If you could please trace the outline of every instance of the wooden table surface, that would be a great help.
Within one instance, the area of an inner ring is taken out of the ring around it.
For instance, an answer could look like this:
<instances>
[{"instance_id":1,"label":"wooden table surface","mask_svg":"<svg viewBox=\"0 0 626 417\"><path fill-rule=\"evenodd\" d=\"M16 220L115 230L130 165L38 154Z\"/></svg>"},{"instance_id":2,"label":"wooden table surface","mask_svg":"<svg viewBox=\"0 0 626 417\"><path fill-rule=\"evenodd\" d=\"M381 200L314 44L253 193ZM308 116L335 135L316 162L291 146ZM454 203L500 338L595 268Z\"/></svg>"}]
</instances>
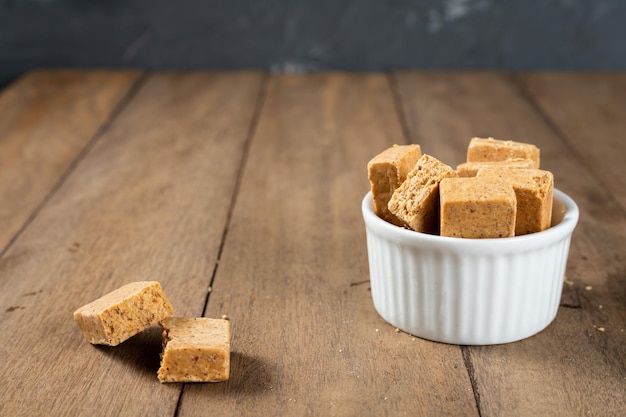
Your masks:
<instances>
[{"instance_id":1,"label":"wooden table surface","mask_svg":"<svg viewBox=\"0 0 626 417\"><path fill-rule=\"evenodd\" d=\"M626 409L626 73L564 73L424 72L284 75L260 73L60 71L30 72L0 92L0 307L0 416L437 416L620 416ZM371 157L392 144L419 143L424 151L454 166L463 161L471 136L490 136L534 143L542 149L542 167L555 173L556 187L573 197L581 209L580 221L572 239L561 305L552 325L529 339L505 345L468 347L433 343L395 330L376 313L371 298L361 199L369 188L365 166ZM232 325L231 379L227 382L208 384L160 384L156 377L161 346L159 329L155 327L116 347L92 346L84 340L71 316L76 308L130 281L160 280L178 315L230 317Z\"/></svg>"}]
</instances>

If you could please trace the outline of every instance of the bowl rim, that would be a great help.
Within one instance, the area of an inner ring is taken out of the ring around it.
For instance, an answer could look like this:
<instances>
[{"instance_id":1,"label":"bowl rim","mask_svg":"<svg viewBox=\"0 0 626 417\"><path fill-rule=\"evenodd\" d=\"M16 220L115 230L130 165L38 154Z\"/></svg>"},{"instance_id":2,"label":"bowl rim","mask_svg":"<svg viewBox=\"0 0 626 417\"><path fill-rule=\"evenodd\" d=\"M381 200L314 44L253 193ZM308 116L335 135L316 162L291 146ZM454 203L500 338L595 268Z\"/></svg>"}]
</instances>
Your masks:
<instances>
[{"instance_id":1,"label":"bowl rim","mask_svg":"<svg viewBox=\"0 0 626 417\"><path fill-rule=\"evenodd\" d=\"M435 249L454 250L477 253L491 252L495 250L506 252L533 249L556 242L571 235L579 219L579 209L573 199L563 192L554 187L553 194L553 199L558 201L563 205L564 213L561 221L547 229L542 231L520 236L501 238L468 238L450 237L428 234L407 229L394 225L382 219L374 212L371 191L366 194L362 201L362 213L367 228L372 231L388 239L396 241L396 244L419 247L429 247Z\"/></svg>"}]
</instances>

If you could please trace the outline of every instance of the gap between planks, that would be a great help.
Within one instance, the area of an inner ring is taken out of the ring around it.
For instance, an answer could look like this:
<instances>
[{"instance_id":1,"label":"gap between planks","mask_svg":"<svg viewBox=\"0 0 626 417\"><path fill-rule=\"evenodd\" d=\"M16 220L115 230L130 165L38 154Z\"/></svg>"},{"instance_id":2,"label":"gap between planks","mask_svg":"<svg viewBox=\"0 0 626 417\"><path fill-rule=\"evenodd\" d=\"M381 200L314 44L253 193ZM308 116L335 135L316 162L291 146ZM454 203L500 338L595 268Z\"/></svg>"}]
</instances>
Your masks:
<instances>
[{"instance_id":1,"label":"gap between planks","mask_svg":"<svg viewBox=\"0 0 626 417\"><path fill-rule=\"evenodd\" d=\"M148 74L144 72L140 74L100 126L86 143L84 147L78 152L76 156L52 186L50 190L35 207L31 213L21 226L8 241L4 247L0 249L0 260L4 257L5 253L9 250L34 220L68 178L75 170L80 163L89 153L98 141L132 100L148 78Z\"/></svg>"},{"instance_id":2,"label":"gap between planks","mask_svg":"<svg viewBox=\"0 0 626 417\"><path fill-rule=\"evenodd\" d=\"M610 201L617 207L619 207L621 212L626 216L626 209L610 190L604 184L601 177L591 164L578 150L566 133L561 129L556 121L547 113L528 87L527 83L519 73L513 73L508 76L511 83L517 90L521 98L527 102L531 108L535 111L548 127L561 141L576 159L590 174L598 189L600 189L605 198Z\"/></svg>"},{"instance_id":3,"label":"gap between planks","mask_svg":"<svg viewBox=\"0 0 626 417\"><path fill-rule=\"evenodd\" d=\"M402 96L397 78L394 72L389 72L387 76L395 108L404 138L406 144L410 144L415 141L412 140L413 135L411 133L405 109L406 102L402 100ZM470 349L468 346L459 346L460 351L463 359L464 364L472 390L475 405L478 417L482 417L480 398L480 394L478 388L478 384L475 378Z\"/></svg>"},{"instance_id":4,"label":"gap between planks","mask_svg":"<svg viewBox=\"0 0 626 417\"><path fill-rule=\"evenodd\" d=\"M263 73L263 77L261 80L258 95L256 99L255 108L246 138L242 155L236 175L236 179L224 227L222 234L214 267L212 272L209 286L202 311L203 317L206 313L206 310L209 302L211 291L216 275L231 221L233 212L239 192L243 175L248 158L251 143L256 131L267 93L267 89L269 77L269 73Z\"/></svg>"},{"instance_id":5,"label":"gap between planks","mask_svg":"<svg viewBox=\"0 0 626 417\"><path fill-rule=\"evenodd\" d=\"M482 417L480 394L477 382L475 376L474 367L471 358L471 352L469 346L460 346L461 351L463 359L473 391L478 417Z\"/></svg>"},{"instance_id":6,"label":"gap between planks","mask_svg":"<svg viewBox=\"0 0 626 417\"><path fill-rule=\"evenodd\" d=\"M406 114L403 107L401 94L399 90L399 87L397 79L394 73L392 72L387 74L387 78L393 99L395 110L398 116L398 120L401 127L403 136L404 138L405 144L411 144L411 135L409 126Z\"/></svg>"},{"instance_id":7,"label":"gap between planks","mask_svg":"<svg viewBox=\"0 0 626 417\"><path fill-rule=\"evenodd\" d=\"M213 284L218 271L220 261L231 221L234 208L237 200L244 171L247 163L250 147L255 134L265 101L267 94L267 87L269 83L269 73L264 72L262 77L253 115L246 138L244 148L237 172L236 179L230 203L215 262L201 315L205 316L210 297ZM175 409L174 417L178 417L181 409L181 404L186 384L182 384Z\"/></svg>"}]
</instances>

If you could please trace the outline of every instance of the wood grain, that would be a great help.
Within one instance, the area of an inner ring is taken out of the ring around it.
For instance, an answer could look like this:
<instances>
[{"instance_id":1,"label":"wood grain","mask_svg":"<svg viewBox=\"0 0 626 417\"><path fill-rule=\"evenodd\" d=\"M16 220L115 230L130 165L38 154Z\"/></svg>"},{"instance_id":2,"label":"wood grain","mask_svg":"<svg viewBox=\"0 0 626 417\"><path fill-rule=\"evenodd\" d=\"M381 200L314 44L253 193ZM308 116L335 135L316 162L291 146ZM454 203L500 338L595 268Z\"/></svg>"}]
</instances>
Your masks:
<instances>
[{"instance_id":1,"label":"wood grain","mask_svg":"<svg viewBox=\"0 0 626 417\"><path fill-rule=\"evenodd\" d=\"M507 74L491 72L409 72L393 74L347 74L271 75L268 80L262 73L156 73L142 77L136 72L91 72L43 71L29 74L0 94L0 293L0 354L6 365L0 368L0 416L93 416L316 415L610 416L623 414L626 404L626 227L621 138L626 78L619 74ZM371 300L364 227L359 202L369 188L365 165L374 154L395 143L419 143L424 151L454 166L463 161L471 136L492 136L535 143L542 149L542 167L554 173L557 187L574 198L580 207L581 218L573 237L561 305L555 321L544 331L526 340L501 346L458 347L421 340L397 331L378 316ZM159 279L180 316L231 317L233 334L231 380L216 384L159 384L156 375L161 347L159 328L152 328L115 348L90 346L70 317L76 308L125 283L145 279Z\"/></svg>"},{"instance_id":2,"label":"wood grain","mask_svg":"<svg viewBox=\"0 0 626 417\"><path fill-rule=\"evenodd\" d=\"M601 162L592 160L593 172L577 152L572 149L569 136L561 136L538 109L508 76L494 73L402 73L397 75L397 82L412 140L422 144L423 150L454 164L464 160L467 145L471 136L488 136L536 143L542 150L542 167L553 171L557 187L569 194L579 203L581 218L573 237L567 271L567 280L572 285L565 285L563 298L568 301L560 308L555 320L546 330L531 338L509 345L467 348L473 371L481 416L576 415L621 415L626 407L626 310L626 285L623 249L626 245L626 220L623 210L609 196L610 191L599 180L594 168ZM574 111L557 125L578 116ZM599 125L598 136L605 137ZM610 125L622 123L609 120Z\"/></svg>"},{"instance_id":3,"label":"wood grain","mask_svg":"<svg viewBox=\"0 0 626 417\"><path fill-rule=\"evenodd\" d=\"M578 154L581 164L588 168L610 192L613 199L617 200L626 212L626 169L624 163L626 152L626 141L622 139L626 130L626 74L622 73L529 73L520 75L521 81L546 117L566 138L574 152Z\"/></svg>"},{"instance_id":4,"label":"wood grain","mask_svg":"<svg viewBox=\"0 0 626 417\"><path fill-rule=\"evenodd\" d=\"M46 197L107 119L137 80L140 74L136 72L85 72L67 71L30 72L0 93L0 253Z\"/></svg>"},{"instance_id":5,"label":"wood grain","mask_svg":"<svg viewBox=\"0 0 626 417\"><path fill-rule=\"evenodd\" d=\"M160 280L178 315L199 316L203 310L244 152L261 82L261 74L188 74L164 73L152 76L52 197L0 261L0 324L3 329L0 343L3 359L11 366L0 369L0 380L5 381L0 397L0 414L14 416L59 415L174 416L181 388L180 384L160 385L156 377L161 346L159 329L152 329L115 348L92 346L84 340L72 319L72 312L80 306L128 282L139 280Z\"/></svg>"},{"instance_id":6,"label":"wood grain","mask_svg":"<svg viewBox=\"0 0 626 417\"><path fill-rule=\"evenodd\" d=\"M208 317L228 313L233 325L233 357L231 381L218 385L186 385L178 416L203 416L208 409L217 415L322 415L326 416L439 415L477 415L470 384L459 347L430 343L396 331L376 314L371 299L364 228L359 205L368 188L366 161L388 146L404 141L387 78L381 75L322 74L318 75L276 75L271 78L266 100L252 145L207 311Z\"/></svg>"}]
</instances>

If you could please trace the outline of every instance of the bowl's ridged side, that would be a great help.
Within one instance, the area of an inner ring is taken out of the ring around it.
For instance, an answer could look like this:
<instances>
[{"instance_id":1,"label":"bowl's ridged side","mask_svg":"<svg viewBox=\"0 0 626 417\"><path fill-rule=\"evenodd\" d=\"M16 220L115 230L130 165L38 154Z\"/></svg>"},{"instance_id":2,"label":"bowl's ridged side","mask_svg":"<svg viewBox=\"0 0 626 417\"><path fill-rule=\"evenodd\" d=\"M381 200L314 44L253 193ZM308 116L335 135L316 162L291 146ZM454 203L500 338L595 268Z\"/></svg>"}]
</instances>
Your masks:
<instances>
[{"instance_id":1,"label":"bowl's ridged side","mask_svg":"<svg viewBox=\"0 0 626 417\"><path fill-rule=\"evenodd\" d=\"M560 300L565 267L570 240L570 235L547 246L518 253L503 254L496 252L491 254L477 255L441 251L427 247L411 246L393 241L367 228L367 238L372 295L375 307L385 320L402 330L423 338L454 344L493 344L510 342L528 337L544 329L555 317Z\"/></svg>"}]
</instances>

